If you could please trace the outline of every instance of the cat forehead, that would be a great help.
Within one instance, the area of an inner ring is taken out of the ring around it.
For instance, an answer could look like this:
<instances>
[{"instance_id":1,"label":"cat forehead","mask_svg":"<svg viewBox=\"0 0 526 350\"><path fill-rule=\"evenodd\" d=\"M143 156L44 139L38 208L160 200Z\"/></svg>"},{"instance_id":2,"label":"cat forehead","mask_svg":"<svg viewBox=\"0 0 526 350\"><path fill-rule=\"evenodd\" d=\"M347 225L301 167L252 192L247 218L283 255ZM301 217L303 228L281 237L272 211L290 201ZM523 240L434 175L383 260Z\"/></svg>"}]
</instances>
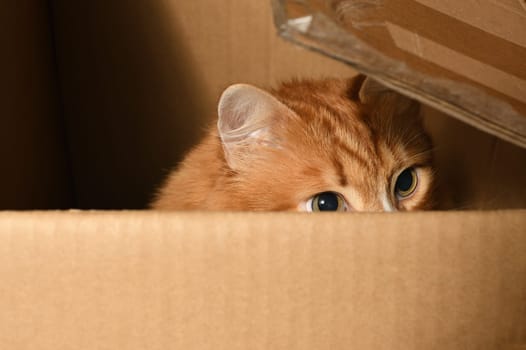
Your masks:
<instances>
[{"instance_id":1,"label":"cat forehead","mask_svg":"<svg viewBox=\"0 0 526 350\"><path fill-rule=\"evenodd\" d=\"M396 172L402 168L416 164L428 164L431 160L430 145L424 142L417 147L409 147L403 142L393 143L382 137L378 137L372 133L363 132L359 133L350 131L342 133L330 132L326 129L311 133L312 137L309 141L305 137L296 138L296 143L290 151L294 153L294 157L300 159L299 164L304 168L303 172L309 177L327 180L333 185L342 186L353 184L362 186L375 184L384 182Z\"/></svg>"},{"instance_id":2,"label":"cat forehead","mask_svg":"<svg viewBox=\"0 0 526 350\"><path fill-rule=\"evenodd\" d=\"M430 141L422 124L417 120L406 116L402 117L394 116L387 111L381 110L377 111L340 96L333 99L327 98L322 101L317 97L311 100L287 101L283 102L298 116L297 120L284 121L291 127L285 128L297 143L325 147L329 150L341 149L350 154L365 154L373 158L380 150L381 145L385 153L404 154L421 152L430 147Z\"/></svg>"}]
</instances>

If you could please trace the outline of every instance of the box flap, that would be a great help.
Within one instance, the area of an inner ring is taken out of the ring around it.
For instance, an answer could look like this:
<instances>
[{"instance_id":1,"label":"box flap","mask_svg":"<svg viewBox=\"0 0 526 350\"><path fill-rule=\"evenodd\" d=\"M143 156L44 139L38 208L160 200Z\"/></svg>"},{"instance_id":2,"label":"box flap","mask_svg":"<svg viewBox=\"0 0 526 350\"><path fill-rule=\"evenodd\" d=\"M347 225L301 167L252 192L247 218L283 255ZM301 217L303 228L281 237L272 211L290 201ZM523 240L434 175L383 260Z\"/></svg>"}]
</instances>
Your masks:
<instances>
[{"instance_id":1,"label":"box flap","mask_svg":"<svg viewBox=\"0 0 526 350\"><path fill-rule=\"evenodd\" d=\"M412 0L390 1L371 1L341 0L333 1L313 0L302 2L283 0L274 0L275 20L282 36L342 60L398 90L429 104L481 129L526 148L526 59L526 8L523 2L518 0L480 1L475 0L459 1Z\"/></svg>"},{"instance_id":2,"label":"box flap","mask_svg":"<svg viewBox=\"0 0 526 350\"><path fill-rule=\"evenodd\" d=\"M85 212L75 213L0 213L0 330L0 349L320 349L504 349L526 344L526 210L510 211L391 214L325 215L234 213Z\"/></svg>"}]
</instances>

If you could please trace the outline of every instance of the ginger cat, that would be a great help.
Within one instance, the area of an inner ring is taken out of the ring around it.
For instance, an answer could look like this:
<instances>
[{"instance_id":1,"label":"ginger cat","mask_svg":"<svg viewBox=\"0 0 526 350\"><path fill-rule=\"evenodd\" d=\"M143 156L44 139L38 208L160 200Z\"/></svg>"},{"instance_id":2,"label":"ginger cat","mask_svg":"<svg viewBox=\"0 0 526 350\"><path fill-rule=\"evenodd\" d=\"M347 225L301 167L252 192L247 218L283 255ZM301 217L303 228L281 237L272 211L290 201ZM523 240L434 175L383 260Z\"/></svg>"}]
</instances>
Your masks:
<instances>
[{"instance_id":1,"label":"ginger cat","mask_svg":"<svg viewBox=\"0 0 526 350\"><path fill-rule=\"evenodd\" d=\"M238 84L227 87L219 101L217 127L212 128L202 142L190 152L175 171L171 173L152 205L153 209L197 210L320 211L397 211L430 209L435 206L431 142L423 127L419 112L419 104L394 92L359 74L350 80L336 79L295 81L283 84L276 91L266 92L250 85Z\"/></svg>"}]
</instances>

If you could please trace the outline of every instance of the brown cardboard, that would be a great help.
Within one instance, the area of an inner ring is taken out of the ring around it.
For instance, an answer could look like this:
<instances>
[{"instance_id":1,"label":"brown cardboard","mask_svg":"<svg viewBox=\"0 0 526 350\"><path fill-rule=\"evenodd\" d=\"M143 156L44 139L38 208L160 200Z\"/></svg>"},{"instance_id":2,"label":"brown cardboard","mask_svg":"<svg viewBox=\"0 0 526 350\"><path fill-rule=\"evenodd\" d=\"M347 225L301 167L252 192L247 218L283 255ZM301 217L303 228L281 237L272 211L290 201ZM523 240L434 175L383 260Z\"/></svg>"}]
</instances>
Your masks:
<instances>
[{"instance_id":1,"label":"brown cardboard","mask_svg":"<svg viewBox=\"0 0 526 350\"><path fill-rule=\"evenodd\" d=\"M526 345L526 151L430 109L425 115L436 145L438 170L457 209L524 208L519 210L434 212L397 214L309 215L278 213L164 213L140 211L122 212L0 212L0 349L493 349L524 349ZM256 0L219 2L209 0L111 3L97 0L86 2L53 0L50 8L27 1L0 5L8 55L0 57L3 76L0 86L13 105L5 105L0 141L7 152L0 177L3 206L14 209L47 207L120 208L142 207L166 171L197 138L204 125L214 116L217 95L228 84L240 81L268 86L293 76L354 75L349 67L281 41L273 32L269 3ZM27 76L10 70L16 64ZM67 170L67 162L72 161L71 175Z\"/></svg>"},{"instance_id":2,"label":"brown cardboard","mask_svg":"<svg viewBox=\"0 0 526 350\"><path fill-rule=\"evenodd\" d=\"M55 72L53 46L46 2L22 0L13 2L9 1L0 3L0 41L1 45L0 66L0 157L1 161L0 190L0 209L26 209L67 208L72 205L71 190L64 131L61 124L60 109Z\"/></svg>"},{"instance_id":3,"label":"brown cardboard","mask_svg":"<svg viewBox=\"0 0 526 350\"><path fill-rule=\"evenodd\" d=\"M428 212L408 214L309 215L301 214L112 212L48 213L0 213L0 330L0 348L5 349L395 349L509 349L526 343L526 211Z\"/></svg>"},{"instance_id":4,"label":"brown cardboard","mask_svg":"<svg viewBox=\"0 0 526 350\"><path fill-rule=\"evenodd\" d=\"M433 109L424 106L422 110L428 128L431 132L435 147L434 151L437 175L442 181L441 192L445 192L451 202L445 204L444 209L487 209L526 208L526 186L523 185L526 178L526 150L483 132Z\"/></svg>"},{"instance_id":5,"label":"brown cardboard","mask_svg":"<svg viewBox=\"0 0 526 350\"><path fill-rule=\"evenodd\" d=\"M282 35L297 42L343 60L394 88L444 111L476 127L522 147L526 147L526 62L516 58L526 56L526 9L523 2L510 0L482 1L471 0L463 1L403 0L387 2L363 2L348 0L326 1L312 0L299 3L294 1L274 0L276 22Z\"/></svg>"}]
</instances>

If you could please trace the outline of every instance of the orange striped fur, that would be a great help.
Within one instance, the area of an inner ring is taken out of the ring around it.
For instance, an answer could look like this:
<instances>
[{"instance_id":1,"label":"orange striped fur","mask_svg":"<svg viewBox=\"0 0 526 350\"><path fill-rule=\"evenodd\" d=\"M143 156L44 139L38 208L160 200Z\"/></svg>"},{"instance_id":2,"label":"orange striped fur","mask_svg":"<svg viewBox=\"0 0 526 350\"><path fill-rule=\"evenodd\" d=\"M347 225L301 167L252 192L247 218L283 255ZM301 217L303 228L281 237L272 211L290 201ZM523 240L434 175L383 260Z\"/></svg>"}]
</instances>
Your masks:
<instances>
[{"instance_id":1,"label":"orange striped fur","mask_svg":"<svg viewBox=\"0 0 526 350\"><path fill-rule=\"evenodd\" d=\"M390 91L380 88L368 95L364 88L364 76L358 76L351 79L303 80L286 83L262 98L267 99L271 107L258 107L258 123L241 142L238 136L232 136L232 147L228 148L217 127L212 127L204 140L191 151L160 189L152 205L153 209L254 210L302 210L305 202L315 194L327 191L339 192L345 199L351 211L367 211L431 209L436 205L430 139L424 130L418 112L418 104ZM398 173L408 167L415 167L418 175L418 184L414 194L403 200L397 198L392 189ZM230 113L241 113L246 106L237 103L235 94L243 95L245 87L241 86L231 96L223 97L219 107Z\"/></svg>"}]
</instances>

